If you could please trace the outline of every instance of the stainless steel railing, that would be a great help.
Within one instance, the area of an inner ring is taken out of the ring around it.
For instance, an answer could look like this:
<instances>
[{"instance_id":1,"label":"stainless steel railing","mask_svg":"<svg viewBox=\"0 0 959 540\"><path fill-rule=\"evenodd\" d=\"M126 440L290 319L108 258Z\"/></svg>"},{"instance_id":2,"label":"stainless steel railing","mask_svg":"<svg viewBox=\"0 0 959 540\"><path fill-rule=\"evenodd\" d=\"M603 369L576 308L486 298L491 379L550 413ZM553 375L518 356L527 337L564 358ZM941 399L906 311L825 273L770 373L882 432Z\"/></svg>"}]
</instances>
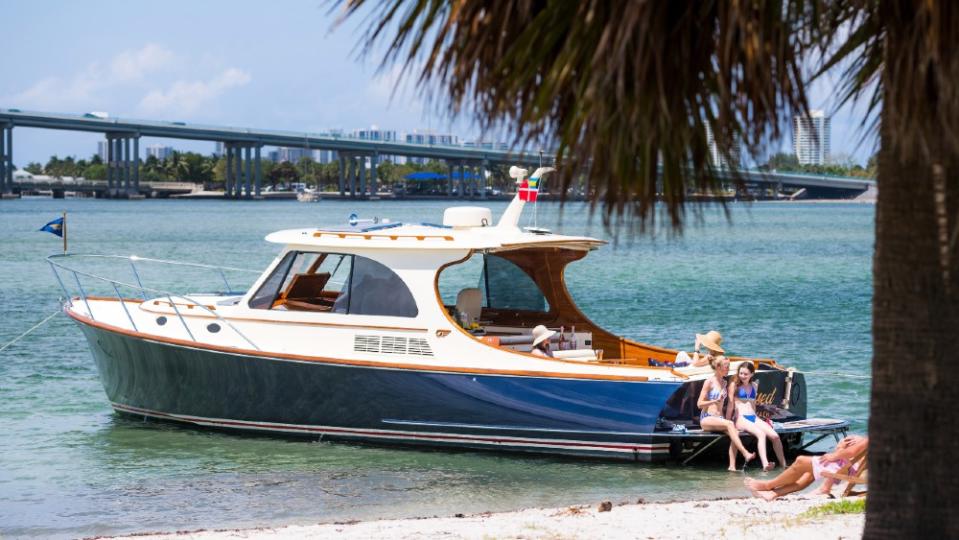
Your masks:
<instances>
[{"instance_id":1,"label":"stainless steel railing","mask_svg":"<svg viewBox=\"0 0 959 540\"><path fill-rule=\"evenodd\" d=\"M226 295L234 292L225 272L239 272L259 275L259 271L230 267L181 262L132 256L97 255L93 254L61 254L48 256L47 260L68 302L72 307L72 299L77 296L82 300L91 319L97 319L90 305L88 295L80 277L110 285L119 301L133 331L139 331L133 318L126 305L121 289L136 291L145 301L149 295L155 298L166 298L186 332L193 341L198 341L187 324L175 301L176 298L198 307L210 314L240 337L256 350L261 350L253 341L222 316L198 301L186 295L144 286L136 263L148 263L213 271L226 287ZM136 285L67 266L68 261L90 259L115 261L128 260ZM79 294L74 295L65 283L61 273L72 276Z\"/></svg>"}]
</instances>

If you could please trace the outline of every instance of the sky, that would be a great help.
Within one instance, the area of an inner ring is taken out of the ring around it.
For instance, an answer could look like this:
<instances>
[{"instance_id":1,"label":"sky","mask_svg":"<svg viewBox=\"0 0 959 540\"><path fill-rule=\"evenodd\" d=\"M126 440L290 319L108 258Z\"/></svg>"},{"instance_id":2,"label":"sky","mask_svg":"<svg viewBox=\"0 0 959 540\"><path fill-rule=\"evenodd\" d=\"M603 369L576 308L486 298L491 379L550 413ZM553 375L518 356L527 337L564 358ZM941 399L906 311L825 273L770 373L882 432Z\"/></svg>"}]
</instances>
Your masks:
<instances>
[{"instance_id":1,"label":"sky","mask_svg":"<svg viewBox=\"0 0 959 540\"><path fill-rule=\"evenodd\" d=\"M339 25L328 3L321 0L288 0L270 3L235 0L180 1L141 3L100 0L77 1L4 1L0 9L4 16L4 53L0 55L0 108L81 114L98 110L119 117L216 125L315 132L338 128L347 131L374 126L402 133L420 129L453 133L468 141L479 134L468 120L450 120L420 98L395 66L380 71L378 56L362 57L357 48L364 22L360 16ZM21 167L31 160L45 163L51 155L85 157L95 154L100 135L16 128L14 161ZM863 164L874 151L871 139L862 142L862 111L848 106L834 112L832 122L832 153L847 153ZM832 110L833 86L827 80L811 88L811 107ZM206 153L213 152L213 143L144 138L140 148L156 143ZM787 135L780 148L769 149L789 151L792 140Z\"/></svg>"}]
</instances>

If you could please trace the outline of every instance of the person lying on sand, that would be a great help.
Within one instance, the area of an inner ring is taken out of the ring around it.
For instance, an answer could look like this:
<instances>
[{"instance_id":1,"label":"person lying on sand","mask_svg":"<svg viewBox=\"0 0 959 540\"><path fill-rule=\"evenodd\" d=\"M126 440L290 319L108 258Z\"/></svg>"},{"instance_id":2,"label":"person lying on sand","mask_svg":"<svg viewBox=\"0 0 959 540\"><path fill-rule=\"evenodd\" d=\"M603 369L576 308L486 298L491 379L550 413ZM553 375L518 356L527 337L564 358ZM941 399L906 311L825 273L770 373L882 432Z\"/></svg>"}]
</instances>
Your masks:
<instances>
[{"instance_id":1,"label":"person lying on sand","mask_svg":"<svg viewBox=\"0 0 959 540\"><path fill-rule=\"evenodd\" d=\"M773 479L766 481L750 478L744 480L745 487L755 496L770 501L787 494L802 490L821 478L824 471L834 473L848 464L850 460L866 448L868 441L868 437L856 436L847 436L837 444L836 448L831 452L820 456L799 456L792 465L782 473ZM834 483L833 479L828 479L817 492L828 496Z\"/></svg>"}]
</instances>

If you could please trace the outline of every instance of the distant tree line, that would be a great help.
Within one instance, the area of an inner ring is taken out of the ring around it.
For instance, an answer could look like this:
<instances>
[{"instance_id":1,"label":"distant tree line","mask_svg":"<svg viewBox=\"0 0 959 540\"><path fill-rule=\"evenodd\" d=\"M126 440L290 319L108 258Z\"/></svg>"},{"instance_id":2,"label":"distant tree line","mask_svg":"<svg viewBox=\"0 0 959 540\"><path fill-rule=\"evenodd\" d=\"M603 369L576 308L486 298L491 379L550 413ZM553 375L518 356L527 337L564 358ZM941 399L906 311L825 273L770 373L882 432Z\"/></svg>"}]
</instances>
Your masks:
<instances>
[{"instance_id":1,"label":"distant tree line","mask_svg":"<svg viewBox=\"0 0 959 540\"><path fill-rule=\"evenodd\" d=\"M139 180L149 182L185 182L203 184L206 189L223 189L226 177L226 161L224 157L193 152L174 152L162 160L151 155L141 162ZM263 185L275 189L287 189L291 183L303 183L323 191L337 191L339 187L339 162L319 163L307 156L294 163L285 161L277 163L267 159L261 161ZM107 175L107 167L99 155L94 155L89 159L76 159L71 156L63 158L54 155L44 164L32 161L24 169L32 174L59 177L82 177L93 180L105 180ZM382 188L391 189L403 183L406 176L415 172L435 172L448 175L449 167L445 162L435 160L420 164L410 162L398 164L385 159L377 165L377 180ZM503 166L493 166L490 170L490 186L505 191L511 189L513 183Z\"/></svg>"},{"instance_id":2,"label":"distant tree line","mask_svg":"<svg viewBox=\"0 0 959 540\"><path fill-rule=\"evenodd\" d=\"M877 170L876 155L870 157L865 167L853 161L851 157L845 154L839 154L831 158L829 163L822 165L801 165L794 153L778 153L771 156L765 165L760 166L760 170L783 172L794 172L835 176L856 177L875 178Z\"/></svg>"}]
</instances>

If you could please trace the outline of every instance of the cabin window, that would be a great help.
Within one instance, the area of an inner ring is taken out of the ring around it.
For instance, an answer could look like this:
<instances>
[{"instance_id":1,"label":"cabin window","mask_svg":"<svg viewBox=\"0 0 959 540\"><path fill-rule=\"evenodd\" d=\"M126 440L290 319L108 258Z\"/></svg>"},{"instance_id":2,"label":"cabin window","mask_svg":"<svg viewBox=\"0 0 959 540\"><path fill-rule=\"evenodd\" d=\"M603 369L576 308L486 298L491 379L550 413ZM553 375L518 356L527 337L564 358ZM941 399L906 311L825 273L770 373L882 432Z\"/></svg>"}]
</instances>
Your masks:
<instances>
[{"instance_id":1,"label":"cabin window","mask_svg":"<svg viewBox=\"0 0 959 540\"><path fill-rule=\"evenodd\" d=\"M549 312L549 304L537 285L529 275L509 260L493 255L486 255L484 259L483 278L480 282L479 286L487 307L498 309L508 309L539 312Z\"/></svg>"},{"instance_id":2,"label":"cabin window","mask_svg":"<svg viewBox=\"0 0 959 540\"><path fill-rule=\"evenodd\" d=\"M529 275L511 261L495 255L474 256L467 260L444 270L439 281L439 291L444 304L451 306L455 305L459 291L468 288L479 288L482 299L482 307L496 309L538 312L550 312L549 304L539 287Z\"/></svg>"},{"instance_id":3,"label":"cabin window","mask_svg":"<svg viewBox=\"0 0 959 540\"><path fill-rule=\"evenodd\" d=\"M253 296L249 303L250 307L256 309L271 309L274 300L278 295L295 257L295 252L288 252L281 261L275 268L271 274L263 283Z\"/></svg>"},{"instance_id":4,"label":"cabin window","mask_svg":"<svg viewBox=\"0 0 959 540\"><path fill-rule=\"evenodd\" d=\"M412 295L400 277L380 263L364 257L346 254L305 252L291 252L264 283L249 305L254 308L294 311L314 311L346 314L415 317L419 313Z\"/></svg>"}]
</instances>

